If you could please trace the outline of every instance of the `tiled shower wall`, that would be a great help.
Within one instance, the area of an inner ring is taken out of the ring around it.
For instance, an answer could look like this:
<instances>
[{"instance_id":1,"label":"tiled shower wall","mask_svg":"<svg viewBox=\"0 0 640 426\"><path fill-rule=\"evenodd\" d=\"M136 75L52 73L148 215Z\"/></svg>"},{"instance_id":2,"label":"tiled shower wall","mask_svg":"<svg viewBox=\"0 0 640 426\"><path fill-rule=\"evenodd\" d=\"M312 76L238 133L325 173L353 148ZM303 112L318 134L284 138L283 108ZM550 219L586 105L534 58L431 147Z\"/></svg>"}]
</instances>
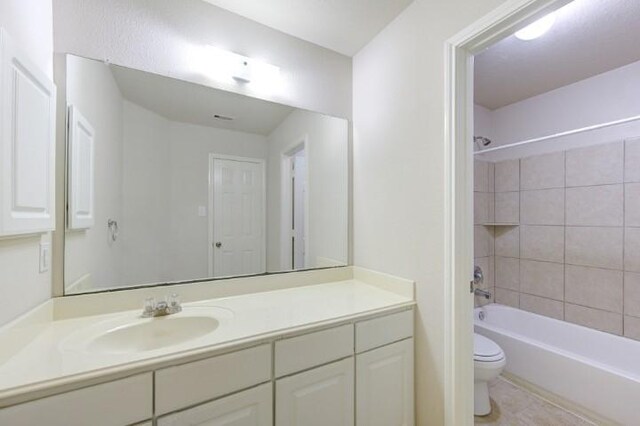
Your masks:
<instances>
[{"instance_id":1,"label":"tiled shower wall","mask_svg":"<svg viewBox=\"0 0 640 426\"><path fill-rule=\"evenodd\" d=\"M640 340L640 139L636 139L490 164L476 161L475 214L475 257L489 278L487 287L494 287L496 302L608 332ZM479 224L488 222L510 222L520 224L516 226L484 226Z\"/></svg>"}]
</instances>

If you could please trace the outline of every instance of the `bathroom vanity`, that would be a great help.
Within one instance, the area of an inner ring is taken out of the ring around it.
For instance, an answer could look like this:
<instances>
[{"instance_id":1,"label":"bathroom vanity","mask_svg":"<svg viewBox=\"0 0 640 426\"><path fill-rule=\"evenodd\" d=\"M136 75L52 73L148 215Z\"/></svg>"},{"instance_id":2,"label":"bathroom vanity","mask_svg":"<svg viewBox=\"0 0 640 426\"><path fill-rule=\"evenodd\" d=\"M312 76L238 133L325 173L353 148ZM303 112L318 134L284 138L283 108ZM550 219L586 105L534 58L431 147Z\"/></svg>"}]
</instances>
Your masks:
<instances>
[{"instance_id":1,"label":"bathroom vanity","mask_svg":"<svg viewBox=\"0 0 640 426\"><path fill-rule=\"evenodd\" d=\"M413 425L413 282L353 267L345 267L272 276L239 278L214 282L84 295L54 299L0 330L0 345L10 349L0 367L0 424L15 425L53 424L78 425L195 425L221 421L227 425ZM158 295L179 290L184 301L181 313L157 318L141 318L143 296Z\"/></svg>"}]
</instances>

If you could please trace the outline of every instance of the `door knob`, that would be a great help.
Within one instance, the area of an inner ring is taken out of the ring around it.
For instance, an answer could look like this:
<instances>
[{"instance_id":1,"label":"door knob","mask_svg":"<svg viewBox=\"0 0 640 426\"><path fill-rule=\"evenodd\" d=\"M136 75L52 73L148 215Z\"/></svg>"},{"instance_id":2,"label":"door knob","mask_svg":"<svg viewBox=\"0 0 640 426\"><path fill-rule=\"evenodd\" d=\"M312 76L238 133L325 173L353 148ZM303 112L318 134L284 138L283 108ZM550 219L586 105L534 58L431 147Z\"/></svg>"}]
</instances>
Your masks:
<instances>
[{"instance_id":1,"label":"door knob","mask_svg":"<svg viewBox=\"0 0 640 426\"><path fill-rule=\"evenodd\" d=\"M220 248L222 247L222 243L220 242L216 242L215 245L216 248Z\"/></svg>"}]
</instances>

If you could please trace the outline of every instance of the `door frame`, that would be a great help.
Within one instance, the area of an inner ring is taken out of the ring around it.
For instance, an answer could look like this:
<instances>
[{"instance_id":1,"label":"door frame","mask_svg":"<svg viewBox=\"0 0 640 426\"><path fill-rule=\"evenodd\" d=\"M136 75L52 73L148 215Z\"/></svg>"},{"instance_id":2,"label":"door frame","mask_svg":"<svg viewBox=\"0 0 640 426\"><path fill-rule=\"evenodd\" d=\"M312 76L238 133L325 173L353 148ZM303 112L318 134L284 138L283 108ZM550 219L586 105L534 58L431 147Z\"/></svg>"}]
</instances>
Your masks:
<instances>
[{"instance_id":1,"label":"door frame","mask_svg":"<svg viewBox=\"0 0 640 426\"><path fill-rule=\"evenodd\" d=\"M305 206L304 218L305 222L304 236L305 242L305 269L309 267L309 165L309 150L308 135L304 134L296 139L282 150L280 154L281 186L280 211L280 268L283 270L289 270L294 269L292 264L289 268L291 256L289 243L291 235L291 230L290 225L292 221L291 208L283 208L284 205L291 206L292 202L291 177L290 159L293 153L299 151L301 146L305 153L307 166L305 172L307 185L304 202Z\"/></svg>"},{"instance_id":2,"label":"door frame","mask_svg":"<svg viewBox=\"0 0 640 426\"><path fill-rule=\"evenodd\" d=\"M262 241L261 245L262 251L262 273L266 272L266 263L267 243L266 235L267 219L266 190L266 159L228 155L213 153L209 153L208 193L208 209L207 213L208 227L208 272L210 277L214 277L214 250L213 246L215 241L214 224L214 191L215 187L214 174L214 160L225 160L255 163L260 165L262 170L262 189L261 193L263 214L262 215Z\"/></svg>"},{"instance_id":3,"label":"door frame","mask_svg":"<svg viewBox=\"0 0 640 426\"><path fill-rule=\"evenodd\" d=\"M473 297L470 291L470 282L473 276L473 102L473 56L507 36L570 2L570 0L508 0L500 6L446 41L444 46L445 66L445 148L445 240L444 270L445 328L444 412L446 425L473 425Z\"/></svg>"}]
</instances>

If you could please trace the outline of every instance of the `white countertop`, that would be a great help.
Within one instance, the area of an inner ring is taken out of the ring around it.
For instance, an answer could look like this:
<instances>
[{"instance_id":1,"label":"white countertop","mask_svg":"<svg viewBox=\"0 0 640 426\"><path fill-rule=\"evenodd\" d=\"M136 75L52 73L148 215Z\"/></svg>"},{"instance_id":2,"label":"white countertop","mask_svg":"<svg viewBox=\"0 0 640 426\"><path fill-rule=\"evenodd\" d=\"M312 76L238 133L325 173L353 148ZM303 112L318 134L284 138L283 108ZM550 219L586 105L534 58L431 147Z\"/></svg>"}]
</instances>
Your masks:
<instances>
[{"instance_id":1,"label":"white countertop","mask_svg":"<svg viewBox=\"0 0 640 426\"><path fill-rule=\"evenodd\" d=\"M88 337L94 329L116 325L120 322L140 320L140 309L38 322L29 325L26 333L17 333L13 330L3 330L0 334L0 378L0 406L4 400L52 386L59 386L143 367L150 368L164 362L259 341L277 335L347 320L359 316L395 309L413 304L413 297L408 297L406 293L390 291L374 279L372 284L355 279L340 281L184 303L184 311L176 316L200 312L212 315L221 322L215 331L190 341L163 348L130 354L88 352L68 343L83 333Z\"/></svg>"}]
</instances>

